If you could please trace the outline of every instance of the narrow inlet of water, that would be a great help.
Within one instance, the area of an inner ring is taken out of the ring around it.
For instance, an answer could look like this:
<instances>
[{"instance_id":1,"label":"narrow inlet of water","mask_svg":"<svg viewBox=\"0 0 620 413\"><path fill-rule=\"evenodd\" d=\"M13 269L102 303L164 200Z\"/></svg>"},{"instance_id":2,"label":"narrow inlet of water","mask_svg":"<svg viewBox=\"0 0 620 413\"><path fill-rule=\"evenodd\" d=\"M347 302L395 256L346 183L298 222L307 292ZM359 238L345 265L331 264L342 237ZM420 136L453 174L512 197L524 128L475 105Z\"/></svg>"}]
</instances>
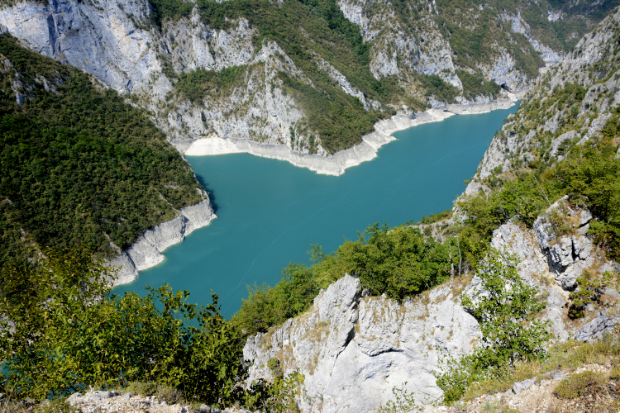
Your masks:
<instances>
[{"instance_id":1,"label":"narrow inlet of water","mask_svg":"<svg viewBox=\"0 0 620 413\"><path fill-rule=\"evenodd\" d=\"M471 178L494 135L508 115L518 108L514 106L507 110L498 110L487 114L454 116L441 122L422 125L393 134L398 139L379 149L378 158L347 170L344 175L337 177L323 175L293 166L287 162L256 157L248 154L237 154L188 158L198 177L210 193L218 218L207 227L194 232L181 243L165 250L166 261L156 267L142 272L135 282L115 288L112 292L120 294L130 290L144 295L146 283L154 288L167 283L175 290L190 290L190 301L205 305L211 302L210 291L219 294L223 315L229 317L237 311L247 294L246 286L265 283L274 286L282 277L281 270L291 262L308 262L307 252L313 243L322 245L325 252L332 252L346 239L357 239L357 232L377 222L394 226L451 208L453 200L465 190L464 180Z\"/></svg>"}]
</instances>

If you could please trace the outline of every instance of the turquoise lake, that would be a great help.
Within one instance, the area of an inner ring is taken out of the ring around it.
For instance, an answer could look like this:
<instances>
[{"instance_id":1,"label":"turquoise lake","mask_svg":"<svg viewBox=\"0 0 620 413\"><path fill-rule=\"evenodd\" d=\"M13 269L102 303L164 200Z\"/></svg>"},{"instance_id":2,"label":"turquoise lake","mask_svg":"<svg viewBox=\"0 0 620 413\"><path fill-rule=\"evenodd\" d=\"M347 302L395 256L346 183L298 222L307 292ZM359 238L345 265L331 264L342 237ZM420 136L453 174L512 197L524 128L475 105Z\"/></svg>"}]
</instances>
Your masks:
<instances>
[{"instance_id":1,"label":"turquoise lake","mask_svg":"<svg viewBox=\"0 0 620 413\"><path fill-rule=\"evenodd\" d=\"M175 290L190 290L190 301L205 305L210 302L210 290L219 293L223 316L229 317L237 311L247 294L246 285L267 283L273 285L282 278L281 270L291 262L308 262L307 252L313 243L322 245L325 252L334 251L345 239L357 239L357 232L376 222L397 225L448 209L456 197L465 189L464 180L471 178L496 131L500 129L505 118L518 108L514 106L507 110L498 110L487 114L454 116L441 122L422 125L393 134L398 139L382 147L374 160L346 170L344 175L337 177L316 174L309 170L295 167L287 162L256 157L248 154L237 154L188 158L200 181L209 191L218 217L209 226L194 232L181 243L164 251L165 261L156 267L142 272L135 282L115 288L113 292L119 294L129 291L144 293L146 284L156 287L168 282Z\"/></svg>"}]
</instances>

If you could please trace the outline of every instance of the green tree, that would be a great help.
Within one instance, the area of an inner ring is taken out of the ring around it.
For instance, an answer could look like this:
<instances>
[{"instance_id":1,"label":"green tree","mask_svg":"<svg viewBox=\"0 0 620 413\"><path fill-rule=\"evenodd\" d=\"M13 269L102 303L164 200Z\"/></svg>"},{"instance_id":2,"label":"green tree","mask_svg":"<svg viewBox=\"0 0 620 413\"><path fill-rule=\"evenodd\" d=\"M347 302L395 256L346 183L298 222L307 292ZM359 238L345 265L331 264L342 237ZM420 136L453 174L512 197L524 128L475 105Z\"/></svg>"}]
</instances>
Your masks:
<instances>
[{"instance_id":1,"label":"green tree","mask_svg":"<svg viewBox=\"0 0 620 413\"><path fill-rule=\"evenodd\" d=\"M7 265L2 269L8 293L0 302L0 360L4 360L5 377L0 377L5 391L12 392L17 398L30 397L40 400L92 387L104 388L133 381L153 381L182 390L188 398L195 398L210 404L228 404L240 396L237 386L245 377L241 354L243 343L236 329L218 313L217 295L213 294L213 303L204 308L188 303L188 291L173 293L167 285L156 290L151 288L145 298L133 293L120 297L109 294L114 273L109 267L92 260L91 252L83 250L57 251L47 248L37 264L29 267Z\"/></svg>"},{"instance_id":2,"label":"green tree","mask_svg":"<svg viewBox=\"0 0 620 413\"><path fill-rule=\"evenodd\" d=\"M549 328L549 321L536 320L536 315L547 306L538 296L539 290L527 284L519 275L516 269L518 262L514 256L491 249L477 272L481 282L477 290L463 293L461 297L463 307L480 323L482 341L472 354L462 357L459 361L452 358L447 359L449 370L439 373L437 383L444 391L444 400L449 404L460 398L474 381L495 377L500 378L506 374L519 362L545 358L546 354L544 344L552 337Z\"/></svg>"}]
</instances>

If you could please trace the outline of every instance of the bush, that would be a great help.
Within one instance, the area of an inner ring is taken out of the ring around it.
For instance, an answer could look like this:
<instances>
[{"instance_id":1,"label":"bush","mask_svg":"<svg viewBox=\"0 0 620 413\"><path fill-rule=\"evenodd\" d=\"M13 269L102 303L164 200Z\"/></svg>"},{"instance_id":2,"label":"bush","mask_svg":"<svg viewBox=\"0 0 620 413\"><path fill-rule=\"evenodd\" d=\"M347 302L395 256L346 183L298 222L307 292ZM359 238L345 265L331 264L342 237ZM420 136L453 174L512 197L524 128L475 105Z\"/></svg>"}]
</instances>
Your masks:
<instances>
[{"instance_id":1,"label":"bush","mask_svg":"<svg viewBox=\"0 0 620 413\"><path fill-rule=\"evenodd\" d=\"M545 308L545 304L538 299L538 288L528 286L519 276L516 269L517 262L515 257L503 254L492 248L477 272L482 281L475 297L471 296L471 292L461 296L463 307L475 317L481 325L482 342L471 355L462 357L459 361L452 358L447 359L447 370L438 374L437 384L444 390L444 401L450 404L460 399L474 382L492 379L505 379L518 362L525 362L544 359L546 355L544 345L551 336L549 329L549 321L535 321L536 315Z\"/></svg>"},{"instance_id":2,"label":"bush","mask_svg":"<svg viewBox=\"0 0 620 413\"><path fill-rule=\"evenodd\" d=\"M342 277L347 273L359 277L362 287L368 289L372 295L380 295L384 293L391 298L401 301L407 297L416 295L442 283L450 277L450 249L457 256L457 249L452 241L441 243L425 238L419 230L406 226L390 228L376 224L367 228L364 233L360 233L358 241L347 241L332 254L324 254L320 246L315 245L311 251L314 264L309 267L303 264L290 264L283 272L283 278L275 287L263 286L248 287L249 295L233 318L233 322L239 326L244 334L250 335L259 332L265 332L272 326L277 325L301 313L310 307L319 291Z\"/></svg>"},{"instance_id":3,"label":"bush","mask_svg":"<svg viewBox=\"0 0 620 413\"><path fill-rule=\"evenodd\" d=\"M134 293L119 297L109 294L113 274L108 267L92 260L89 252L81 250L60 252L47 249L37 265L26 270L22 267L5 268L8 290L20 289L21 294L9 294L0 301L0 313L5 316L0 321L0 360L5 360L5 375L0 379L5 390L19 399L29 397L40 400L90 388L109 388L124 385L131 381L154 382L158 385L182 390L187 397L217 405L228 404L241 396L237 385L245 376L245 369L241 362L243 341L232 325L220 316L216 294L212 294L213 303L205 308L186 303L190 293L178 291L175 295L167 285L156 290L149 288L148 296L140 297Z\"/></svg>"},{"instance_id":4,"label":"bush","mask_svg":"<svg viewBox=\"0 0 620 413\"><path fill-rule=\"evenodd\" d=\"M604 374L596 373L589 371L585 371L578 374L572 374L561 381L556 388L554 392L556 396L562 399L573 399L581 396L587 387L597 385L604 381Z\"/></svg>"}]
</instances>

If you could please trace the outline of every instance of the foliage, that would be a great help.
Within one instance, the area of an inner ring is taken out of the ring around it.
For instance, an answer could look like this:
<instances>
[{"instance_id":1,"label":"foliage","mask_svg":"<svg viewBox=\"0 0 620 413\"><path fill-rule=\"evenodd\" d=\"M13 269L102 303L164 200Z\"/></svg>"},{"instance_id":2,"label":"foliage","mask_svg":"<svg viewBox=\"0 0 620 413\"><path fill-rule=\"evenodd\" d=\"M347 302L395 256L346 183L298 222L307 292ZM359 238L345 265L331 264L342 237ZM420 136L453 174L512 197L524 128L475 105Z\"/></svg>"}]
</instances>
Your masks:
<instances>
[{"instance_id":1,"label":"foliage","mask_svg":"<svg viewBox=\"0 0 620 413\"><path fill-rule=\"evenodd\" d=\"M455 99L460 93L459 89L446 82L438 75L419 75L417 78L421 85L426 91L425 96L428 97L433 97L440 101L448 103L456 103Z\"/></svg>"},{"instance_id":2,"label":"foliage","mask_svg":"<svg viewBox=\"0 0 620 413\"><path fill-rule=\"evenodd\" d=\"M366 229L367 238L360 237L358 242L347 242L340 247L337 253L339 258L344 262L348 272L358 276L363 287L368 289L374 295L380 295L385 293L390 297L400 301L409 296L413 296L430 289L446 280L448 276L447 263L449 259L449 253L447 247L430 239L424 239L419 230L406 227L398 227L391 229L384 225L381 229L376 224Z\"/></svg>"},{"instance_id":3,"label":"foliage","mask_svg":"<svg viewBox=\"0 0 620 413\"><path fill-rule=\"evenodd\" d=\"M361 137L373 131L375 122L383 117L379 113L365 110L359 99L337 91L328 89L318 90L314 87L297 80L280 71L280 77L283 82L286 91L294 97L297 102L307 115L305 121L298 126L303 130L306 126L309 132L315 131L319 133L322 145L331 153L348 148L361 142ZM328 78L327 74L320 74L320 77Z\"/></svg>"},{"instance_id":4,"label":"foliage","mask_svg":"<svg viewBox=\"0 0 620 413\"><path fill-rule=\"evenodd\" d=\"M148 0L150 7L149 17L151 24L160 29L162 22L166 19L171 19L176 20L182 17L189 17L194 6L194 3L181 0Z\"/></svg>"},{"instance_id":5,"label":"foliage","mask_svg":"<svg viewBox=\"0 0 620 413\"><path fill-rule=\"evenodd\" d=\"M555 389L554 393L561 399L573 399L582 395L585 389L590 386L599 384L605 380L604 374L592 372L593 371L586 371L576 374L572 374L562 380Z\"/></svg>"},{"instance_id":6,"label":"foliage","mask_svg":"<svg viewBox=\"0 0 620 413\"><path fill-rule=\"evenodd\" d=\"M519 174L515 179L504 182L488 194L482 192L458 202L458 206L466 215L463 225L459 230L460 243L466 260L474 267L486 256L488 245L494 230L512 218L516 218L531 228L536 217L550 205L536 183L536 177L532 174Z\"/></svg>"},{"instance_id":7,"label":"foliage","mask_svg":"<svg viewBox=\"0 0 620 413\"><path fill-rule=\"evenodd\" d=\"M311 251L314 264L309 267L303 264L290 264L283 272L283 279L273 288L266 286L249 288L249 296L232 319L248 335L267 331L272 326L280 324L309 308L318 292L343 276L347 273L359 277L363 288L367 288L372 295L380 295L384 293L389 297L400 301L409 296L413 296L437 286L450 277L449 270L450 249L455 247L450 242L440 243L424 237L419 230L406 226L390 228L376 224L367 228L357 241L347 241L331 254L324 254L320 246L315 245Z\"/></svg>"},{"instance_id":8,"label":"foliage","mask_svg":"<svg viewBox=\"0 0 620 413\"><path fill-rule=\"evenodd\" d=\"M618 274L614 274L608 271L598 276L589 270L585 270L578 278L577 276L578 289L570 293L569 297L572 302L568 314L570 318L575 319L585 317L585 310L587 305L597 300L604 289L611 284L612 280L618 280Z\"/></svg>"},{"instance_id":9,"label":"foliage","mask_svg":"<svg viewBox=\"0 0 620 413\"><path fill-rule=\"evenodd\" d=\"M251 388L246 394L244 400L244 406L249 409L258 411L290 413L297 413L300 411L295 400L301 396L301 388L306 377L295 370L294 372L285 376L280 375L276 375L270 384L266 383L263 379L257 382L253 382Z\"/></svg>"},{"instance_id":10,"label":"foliage","mask_svg":"<svg viewBox=\"0 0 620 413\"><path fill-rule=\"evenodd\" d=\"M202 68L189 72L178 75L178 81L175 86L178 92L182 94L193 103L201 102L208 95L212 96L217 94L227 96L236 87L241 85L248 67L246 66L232 66L234 67L225 68L219 71L208 71Z\"/></svg>"},{"instance_id":11,"label":"foliage","mask_svg":"<svg viewBox=\"0 0 620 413\"><path fill-rule=\"evenodd\" d=\"M10 60L23 83L31 86L29 96L21 106L12 93L12 74L3 77L0 98L0 226L7 229L0 239L2 253L15 249L20 237L15 231L16 227L32 236L32 240L43 245L65 248L76 244L86 246L101 257L108 257L115 253L110 246L110 240L121 248L127 247L146 229L177 216L175 210L198 202L201 198L197 190L201 188L190 167L142 111L127 104L112 90L100 90L86 74L20 47L13 38L3 34L0 38L0 52ZM46 91L40 80L42 75L57 91Z\"/></svg>"},{"instance_id":12,"label":"foliage","mask_svg":"<svg viewBox=\"0 0 620 413\"><path fill-rule=\"evenodd\" d=\"M451 217L453 213L453 209L448 209L444 211L436 214L432 214L429 216L423 216L420 220L420 224L426 225L438 222L442 220L447 219Z\"/></svg>"},{"instance_id":13,"label":"foliage","mask_svg":"<svg viewBox=\"0 0 620 413\"><path fill-rule=\"evenodd\" d=\"M59 252L47 249L36 267L27 269L22 267L4 268L8 290L23 289L22 294L11 294L0 300L0 311L5 317L0 320L0 359L6 361L3 386L18 398L31 397L38 400L60 396L90 387L107 388L133 381L155 381L160 384L182 390L187 397L199 399L211 404L226 404L238 397L237 383L244 377L245 371L241 363L242 339L232 325L220 316L216 295L212 293L213 303L204 308L187 303L189 293L179 291L175 295L167 285L156 290L150 288L145 298L133 293L120 297L108 295L114 275L108 267L92 261L90 253L83 250Z\"/></svg>"},{"instance_id":14,"label":"foliage","mask_svg":"<svg viewBox=\"0 0 620 413\"><path fill-rule=\"evenodd\" d=\"M241 308L234 316L232 321L238 324L245 334L254 334L258 332L267 332L269 327L280 324L288 319L304 311L309 307L320 290L311 269L302 264L291 264L283 270L283 278L275 287L271 288L265 285L261 286L248 287L249 298L244 300Z\"/></svg>"},{"instance_id":15,"label":"foliage","mask_svg":"<svg viewBox=\"0 0 620 413\"><path fill-rule=\"evenodd\" d=\"M501 89L499 85L492 81L485 81L481 73L471 74L465 71L457 70L456 72L463 85L463 94L468 99L474 99L478 96L488 96L495 99L498 95Z\"/></svg>"},{"instance_id":16,"label":"foliage","mask_svg":"<svg viewBox=\"0 0 620 413\"><path fill-rule=\"evenodd\" d=\"M497 250L491 249L478 271L478 275L481 279L480 289L473 293L464 293L461 297L464 308L474 316L480 324L482 336L482 342L471 355L465 356L457 361L450 358L451 368L439 374L437 383L444 391L444 402L452 403L461 398L473 382L491 377L498 378L506 376L516 363L543 359L546 354L544 345L551 336L548 323L535 320L536 315L545 308L545 304L539 300L537 288L527 285L520 277L516 269L517 262L515 257L503 254Z\"/></svg>"}]
</instances>

